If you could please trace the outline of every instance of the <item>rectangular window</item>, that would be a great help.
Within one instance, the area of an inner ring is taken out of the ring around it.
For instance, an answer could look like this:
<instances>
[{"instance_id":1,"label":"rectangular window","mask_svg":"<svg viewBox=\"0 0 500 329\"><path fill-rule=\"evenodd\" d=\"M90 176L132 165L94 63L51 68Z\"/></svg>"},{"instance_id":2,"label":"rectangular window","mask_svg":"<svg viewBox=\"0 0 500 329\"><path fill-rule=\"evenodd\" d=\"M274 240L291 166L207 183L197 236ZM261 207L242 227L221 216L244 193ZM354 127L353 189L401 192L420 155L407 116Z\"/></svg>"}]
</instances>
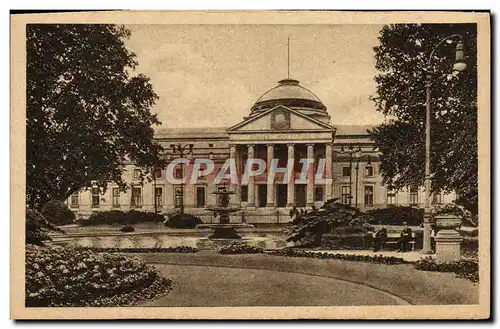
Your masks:
<instances>
[{"instance_id":1,"label":"rectangular window","mask_svg":"<svg viewBox=\"0 0 500 329\"><path fill-rule=\"evenodd\" d=\"M342 177L350 177L351 175L351 168L349 167L342 167Z\"/></svg>"},{"instance_id":2,"label":"rectangular window","mask_svg":"<svg viewBox=\"0 0 500 329\"><path fill-rule=\"evenodd\" d=\"M161 179L162 177L162 169L160 168L156 168L154 174L156 179Z\"/></svg>"},{"instance_id":3,"label":"rectangular window","mask_svg":"<svg viewBox=\"0 0 500 329\"><path fill-rule=\"evenodd\" d=\"M140 169L134 169L133 172L133 179L140 179L141 171Z\"/></svg>"},{"instance_id":4,"label":"rectangular window","mask_svg":"<svg viewBox=\"0 0 500 329\"><path fill-rule=\"evenodd\" d=\"M197 186L196 189L196 204L197 208L201 208L205 206L206 199L205 196L205 186Z\"/></svg>"},{"instance_id":5,"label":"rectangular window","mask_svg":"<svg viewBox=\"0 0 500 329\"><path fill-rule=\"evenodd\" d=\"M182 195L182 188L180 187L174 187L174 205L176 208L180 207L181 203Z\"/></svg>"},{"instance_id":6,"label":"rectangular window","mask_svg":"<svg viewBox=\"0 0 500 329\"><path fill-rule=\"evenodd\" d=\"M350 186L342 186L342 203L347 204L349 204L349 200L351 199L350 188Z\"/></svg>"},{"instance_id":7,"label":"rectangular window","mask_svg":"<svg viewBox=\"0 0 500 329\"><path fill-rule=\"evenodd\" d=\"M410 187L410 205L418 205L419 202L418 197L418 188L417 186L414 186Z\"/></svg>"},{"instance_id":8,"label":"rectangular window","mask_svg":"<svg viewBox=\"0 0 500 329\"><path fill-rule=\"evenodd\" d=\"M113 188L112 191L112 203L113 207L119 207L120 205L120 192L119 188Z\"/></svg>"},{"instance_id":9,"label":"rectangular window","mask_svg":"<svg viewBox=\"0 0 500 329\"><path fill-rule=\"evenodd\" d=\"M373 196L374 192L373 190L373 186L365 186L364 189L364 204L367 206L373 206Z\"/></svg>"},{"instance_id":10,"label":"rectangular window","mask_svg":"<svg viewBox=\"0 0 500 329\"><path fill-rule=\"evenodd\" d=\"M315 189L315 201L323 201L324 197L323 188L323 186L316 186Z\"/></svg>"},{"instance_id":11,"label":"rectangular window","mask_svg":"<svg viewBox=\"0 0 500 329\"><path fill-rule=\"evenodd\" d=\"M434 194L433 195L433 203L436 204L442 204L442 194L440 193L436 193Z\"/></svg>"},{"instance_id":12,"label":"rectangular window","mask_svg":"<svg viewBox=\"0 0 500 329\"><path fill-rule=\"evenodd\" d=\"M396 193L395 189L389 188L388 187L387 194L387 204L390 205L395 205L396 203Z\"/></svg>"},{"instance_id":13,"label":"rectangular window","mask_svg":"<svg viewBox=\"0 0 500 329\"><path fill-rule=\"evenodd\" d=\"M157 206L163 206L163 188L161 187L156 187L155 190L155 201Z\"/></svg>"},{"instance_id":14,"label":"rectangular window","mask_svg":"<svg viewBox=\"0 0 500 329\"><path fill-rule=\"evenodd\" d=\"M248 186L246 185L242 185L240 188L240 198L241 202L248 202Z\"/></svg>"},{"instance_id":15,"label":"rectangular window","mask_svg":"<svg viewBox=\"0 0 500 329\"><path fill-rule=\"evenodd\" d=\"M183 170L182 165L178 165L180 166L175 167L174 176L175 179L182 179L183 177Z\"/></svg>"},{"instance_id":16,"label":"rectangular window","mask_svg":"<svg viewBox=\"0 0 500 329\"><path fill-rule=\"evenodd\" d=\"M134 207L141 207L142 205L142 188L140 187L132 187L132 193L131 206Z\"/></svg>"},{"instance_id":17,"label":"rectangular window","mask_svg":"<svg viewBox=\"0 0 500 329\"><path fill-rule=\"evenodd\" d=\"M100 197L99 188L92 188L91 192L92 194L92 207L99 207L99 206Z\"/></svg>"},{"instance_id":18,"label":"rectangular window","mask_svg":"<svg viewBox=\"0 0 500 329\"><path fill-rule=\"evenodd\" d=\"M365 177L373 177L374 175L374 170L373 166L369 165L365 166Z\"/></svg>"},{"instance_id":19,"label":"rectangular window","mask_svg":"<svg viewBox=\"0 0 500 329\"><path fill-rule=\"evenodd\" d=\"M79 205L79 193L77 192L71 195L70 204L71 207L78 207Z\"/></svg>"}]
</instances>

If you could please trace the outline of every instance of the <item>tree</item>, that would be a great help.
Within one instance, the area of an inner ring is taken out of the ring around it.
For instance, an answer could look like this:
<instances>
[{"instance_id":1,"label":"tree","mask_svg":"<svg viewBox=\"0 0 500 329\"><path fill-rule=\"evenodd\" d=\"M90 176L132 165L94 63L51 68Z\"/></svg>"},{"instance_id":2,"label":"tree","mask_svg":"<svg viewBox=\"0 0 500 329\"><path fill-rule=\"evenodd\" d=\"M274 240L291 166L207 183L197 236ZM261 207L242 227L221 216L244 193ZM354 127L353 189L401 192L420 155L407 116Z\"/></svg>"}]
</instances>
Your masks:
<instances>
[{"instance_id":1,"label":"tree","mask_svg":"<svg viewBox=\"0 0 500 329\"><path fill-rule=\"evenodd\" d=\"M477 97L476 24L400 24L384 26L380 32L380 45L374 48L378 73L375 78L377 85L377 95L373 98L378 110L392 119L370 131L372 137L381 152L381 171L384 183L398 189L413 185L420 186L424 184L425 142L425 123L426 101L425 88L427 60L432 50L440 40L453 34L461 34L464 40L467 68L463 73L451 72L455 57L455 46L445 43L437 49L432 59L432 103L431 126L431 152L432 192L457 192L460 202L470 210L477 214L478 191L477 182L478 169L477 146Z\"/></svg>"},{"instance_id":2,"label":"tree","mask_svg":"<svg viewBox=\"0 0 500 329\"><path fill-rule=\"evenodd\" d=\"M27 132L26 160L27 182L27 205L38 208L50 199L63 200L79 189L95 186L104 190L109 182L115 182L123 191L127 188L121 176L126 163L134 163L139 167L150 168L160 163L159 155L162 149L153 139L154 132L152 125L160 123L156 115L150 111L158 98L146 75L131 75L137 63L135 54L126 49L124 40L130 37L130 31L123 27L114 25L80 24L71 25L35 24L27 26ZM149 168L143 178L148 178L150 174Z\"/></svg>"}]
</instances>

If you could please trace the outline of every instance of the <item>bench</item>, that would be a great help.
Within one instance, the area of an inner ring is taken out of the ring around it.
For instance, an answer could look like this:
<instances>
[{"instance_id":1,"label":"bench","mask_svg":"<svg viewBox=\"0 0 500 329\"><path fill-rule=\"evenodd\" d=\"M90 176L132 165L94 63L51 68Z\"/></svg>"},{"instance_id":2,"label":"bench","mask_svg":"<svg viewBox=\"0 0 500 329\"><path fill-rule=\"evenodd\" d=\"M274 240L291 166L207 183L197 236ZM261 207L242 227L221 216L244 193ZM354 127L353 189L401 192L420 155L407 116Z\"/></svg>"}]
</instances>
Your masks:
<instances>
[{"instance_id":1,"label":"bench","mask_svg":"<svg viewBox=\"0 0 500 329\"><path fill-rule=\"evenodd\" d=\"M398 241L400 238L400 233L395 233L391 232L387 234L387 239L385 243L385 246L390 245L395 245L397 246ZM415 232L412 232L412 238L410 242L409 243L411 247L411 251L414 251L415 247Z\"/></svg>"}]
</instances>

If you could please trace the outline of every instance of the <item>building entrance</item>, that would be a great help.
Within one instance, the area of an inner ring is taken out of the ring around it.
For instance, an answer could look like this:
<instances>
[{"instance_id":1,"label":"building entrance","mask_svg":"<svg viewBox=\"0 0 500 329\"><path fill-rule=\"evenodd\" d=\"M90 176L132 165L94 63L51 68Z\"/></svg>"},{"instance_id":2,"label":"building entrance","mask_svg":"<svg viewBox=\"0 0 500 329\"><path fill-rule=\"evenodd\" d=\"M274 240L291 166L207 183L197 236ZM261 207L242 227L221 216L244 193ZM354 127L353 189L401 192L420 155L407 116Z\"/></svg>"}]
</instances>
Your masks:
<instances>
[{"instance_id":1,"label":"building entrance","mask_svg":"<svg viewBox=\"0 0 500 329\"><path fill-rule=\"evenodd\" d=\"M275 184L276 190L276 206L279 207L286 207L287 201L287 185L285 184L277 184L276 186Z\"/></svg>"},{"instance_id":2,"label":"building entrance","mask_svg":"<svg viewBox=\"0 0 500 329\"><path fill-rule=\"evenodd\" d=\"M267 185L265 184L259 184L258 187L258 207L265 207L267 202Z\"/></svg>"},{"instance_id":3,"label":"building entrance","mask_svg":"<svg viewBox=\"0 0 500 329\"><path fill-rule=\"evenodd\" d=\"M296 185L295 186L295 206L298 207L306 207L306 185L304 184L298 184Z\"/></svg>"}]
</instances>

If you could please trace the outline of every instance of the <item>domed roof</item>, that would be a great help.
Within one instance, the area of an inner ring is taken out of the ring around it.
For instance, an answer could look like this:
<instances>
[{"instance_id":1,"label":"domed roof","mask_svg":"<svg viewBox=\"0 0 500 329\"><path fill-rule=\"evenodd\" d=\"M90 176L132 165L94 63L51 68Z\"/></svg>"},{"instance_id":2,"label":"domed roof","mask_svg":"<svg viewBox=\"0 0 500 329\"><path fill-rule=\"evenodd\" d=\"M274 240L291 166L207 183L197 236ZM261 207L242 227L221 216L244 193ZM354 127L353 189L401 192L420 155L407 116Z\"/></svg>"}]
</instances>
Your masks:
<instances>
[{"instance_id":1,"label":"domed roof","mask_svg":"<svg viewBox=\"0 0 500 329\"><path fill-rule=\"evenodd\" d=\"M285 99L302 99L311 100L322 103L317 96L309 90L299 85L299 81L292 79L285 79L278 82L279 85L269 90L260 97L256 103L270 100Z\"/></svg>"},{"instance_id":2,"label":"domed roof","mask_svg":"<svg viewBox=\"0 0 500 329\"><path fill-rule=\"evenodd\" d=\"M307 108L315 110L326 111L326 108L315 94L309 90L299 85L299 81L292 79L286 79L278 81L278 85L264 93L257 101L251 110L252 113L261 112L277 105L282 105L294 108Z\"/></svg>"}]
</instances>

